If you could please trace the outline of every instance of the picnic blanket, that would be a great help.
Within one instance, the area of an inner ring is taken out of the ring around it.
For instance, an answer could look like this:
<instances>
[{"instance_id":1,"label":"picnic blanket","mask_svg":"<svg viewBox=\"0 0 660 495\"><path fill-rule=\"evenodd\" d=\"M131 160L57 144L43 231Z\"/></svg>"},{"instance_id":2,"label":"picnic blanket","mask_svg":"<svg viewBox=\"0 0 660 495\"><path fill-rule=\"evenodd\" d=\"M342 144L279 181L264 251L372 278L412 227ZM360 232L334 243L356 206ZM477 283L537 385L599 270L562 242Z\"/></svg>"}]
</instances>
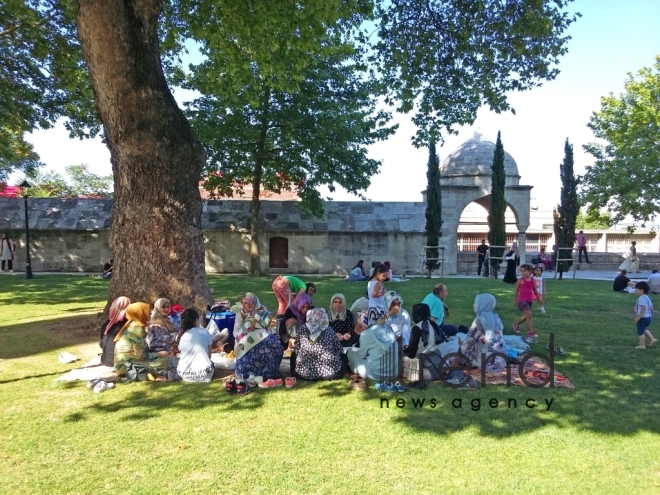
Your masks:
<instances>
[{"instance_id":1,"label":"picnic blanket","mask_svg":"<svg viewBox=\"0 0 660 495\"><path fill-rule=\"evenodd\" d=\"M530 346L519 336L515 335L504 335L504 339L507 349L514 349L521 353L527 352L530 350ZM439 347L442 354L446 355L450 353L458 352L459 348L458 343L458 337L464 342L467 338L467 334L459 332L447 342L443 343Z\"/></svg>"},{"instance_id":2,"label":"picnic blanket","mask_svg":"<svg viewBox=\"0 0 660 495\"><path fill-rule=\"evenodd\" d=\"M87 381L100 378L106 376L114 370L115 368L101 365L99 356L96 357L79 368L74 369L59 377L55 381L71 382L74 381Z\"/></svg>"},{"instance_id":3,"label":"picnic blanket","mask_svg":"<svg viewBox=\"0 0 660 495\"><path fill-rule=\"evenodd\" d=\"M549 375L550 370L548 365L538 357L532 357L525 363L524 370L525 379L532 384L539 385L547 380ZM506 385L507 381L507 372L505 370L501 372L486 372L486 385ZM554 373L555 381L554 386L558 387L574 389L574 385L570 382L566 376L560 373L555 369ZM520 377L519 366L511 364L511 385L520 386L527 386ZM481 381L481 369L473 369L465 372L472 378L480 383ZM544 386L550 387L549 382Z\"/></svg>"}]
</instances>

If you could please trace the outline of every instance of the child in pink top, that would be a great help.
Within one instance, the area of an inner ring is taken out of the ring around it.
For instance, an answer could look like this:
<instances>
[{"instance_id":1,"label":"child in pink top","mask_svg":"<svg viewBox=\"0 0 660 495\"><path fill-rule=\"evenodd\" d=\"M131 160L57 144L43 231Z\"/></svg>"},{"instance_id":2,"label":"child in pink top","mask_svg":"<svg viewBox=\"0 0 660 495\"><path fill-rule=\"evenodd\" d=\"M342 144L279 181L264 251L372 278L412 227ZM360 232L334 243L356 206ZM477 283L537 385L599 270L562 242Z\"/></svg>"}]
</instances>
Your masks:
<instances>
[{"instance_id":1,"label":"child in pink top","mask_svg":"<svg viewBox=\"0 0 660 495\"><path fill-rule=\"evenodd\" d=\"M534 299L538 300L539 304L543 307L543 302L542 295L538 293L534 279L532 277L532 268L529 264L525 264L520 267L522 277L515 283L514 300L514 306L523 312L523 316L515 323L513 324L513 328L516 333L520 332L519 326L525 321L528 331L528 337L538 337L532 328L532 314L531 310Z\"/></svg>"}]
</instances>

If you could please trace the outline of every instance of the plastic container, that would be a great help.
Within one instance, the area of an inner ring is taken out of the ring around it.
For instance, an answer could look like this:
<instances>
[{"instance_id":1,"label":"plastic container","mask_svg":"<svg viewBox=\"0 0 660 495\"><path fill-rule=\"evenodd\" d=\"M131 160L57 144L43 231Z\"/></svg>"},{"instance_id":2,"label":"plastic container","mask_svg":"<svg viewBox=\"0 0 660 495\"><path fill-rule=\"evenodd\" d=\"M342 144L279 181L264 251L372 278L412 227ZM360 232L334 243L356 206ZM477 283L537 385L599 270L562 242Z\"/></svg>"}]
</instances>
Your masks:
<instances>
[{"instance_id":1,"label":"plastic container","mask_svg":"<svg viewBox=\"0 0 660 495\"><path fill-rule=\"evenodd\" d=\"M210 330L210 324L212 320L217 327L217 331L221 331L225 329L229 330L229 334L233 337L234 326L235 322L236 314L232 312L226 311L218 312L208 311L205 318L206 328ZM213 330L215 331L215 327Z\"/></svg>"}]
</instances>

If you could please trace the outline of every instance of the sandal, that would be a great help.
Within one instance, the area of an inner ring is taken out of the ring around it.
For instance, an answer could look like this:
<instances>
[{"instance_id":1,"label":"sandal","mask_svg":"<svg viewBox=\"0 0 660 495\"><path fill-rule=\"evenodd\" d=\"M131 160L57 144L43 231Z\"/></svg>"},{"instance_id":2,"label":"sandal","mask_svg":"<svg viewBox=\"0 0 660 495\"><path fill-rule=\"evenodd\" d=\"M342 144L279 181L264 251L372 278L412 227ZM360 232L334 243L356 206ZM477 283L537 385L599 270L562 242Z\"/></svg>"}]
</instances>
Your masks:
<instances>
[{"instance_id":1,"label":"sandal","mask_svg":"<svg viewBox=\"0 0 660 495\"><path fill-rule=\"evenodd\" d=\"M242 396L249 394L251 392L251 388L250 387L246 382L242 381L236 384L237 389L236 391L237 395Z\"/></svg>"},{"instance_id":2,"label":"sandal","mask_svg":"<svg viewBox=\"0 0 660 495\"><path fill-rule=\"evenodd\" d=\"M397 392L401 393L405 392L406 389L405 388L398 380L393 386Z\"/></svg>"},{"instance_id":3,"label":"sandal","mask_svg":"<svg viewBox=\"0 0 660 495\"><path fill-rule=\"evenodd\" d=\"M230 380L225 383L225 388L226 392L231 393L236 393L237 391L237 386L235 378Z\"/></svg>"},{"instance_id":4,"label":"sandal","mask_svg":"<svg viewBox=\"0 0 660 495\"><path fill-rule=\"evenodd\" d=\"M527 336L525 338L524 336L524 341L529 344L533 344L537 343L537 339L535 337Z\"/></svg>"},{"instance_id":5,"label":"sandal","mask_svg":"<svg viewBox=\"0 0 660 495\"><path fill-rule=\"evenodd\" d=\"M286 388L291 388L296 385L297 380L296 379L295 377L286 377L285 380L285 384Z\"/></svg>"},{"instance_id":6,"label":"sandal","mask_svg":"<svg viewBox=\"0 0 660 495\"><path fill-rule=\"evenodd\" d=\"M556 354L561 357L565 356L565 352L562 347L557 346L555 350Z\"/></svg>"}]
</instances>

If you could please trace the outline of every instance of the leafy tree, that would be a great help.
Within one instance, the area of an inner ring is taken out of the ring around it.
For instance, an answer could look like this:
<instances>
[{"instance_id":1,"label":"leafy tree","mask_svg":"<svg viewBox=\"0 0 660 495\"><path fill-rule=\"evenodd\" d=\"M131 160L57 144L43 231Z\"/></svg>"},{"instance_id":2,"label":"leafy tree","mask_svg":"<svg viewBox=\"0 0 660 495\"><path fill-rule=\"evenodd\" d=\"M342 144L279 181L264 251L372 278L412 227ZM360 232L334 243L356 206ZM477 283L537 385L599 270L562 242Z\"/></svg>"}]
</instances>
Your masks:
<instances>
[{"instance_id":1,"label":"leafy tree","mask_svg":"<svg viewBox=\"0 0 660 495\"><path fill-rule=\"evenodd\" d=\"M16 170L27 172L40 164L37 154L23 138L24 134L38 128L48 128L60 117L69 117L65 124L72 134L80 136L95 135L100 129L93 108L93 95L76 35L72 3L54 0L11 0L0 5L0 69L0 173L0 177Z\"/></svg>"},{"instance_id":2,"label":"leafy tree","mask_svg":"<svg viewBox=\"0 0 660 495\"><path fill-rule=\"evenodd\" d=\"M602 213L598 211L591 210L587 210L585 214L582 209L579 209L576 221L576 230L587 229L609 229L613 224L612 216L606 212Z\"/></svg>"},{"instance_id":3,"label":"leafy tree","mask_svg":"<svg viewBox=\"0 0 660 495\"><path fill-rule=\"evenodd\" d=\"M501 258L504 251L503 248L493 248L492 246L506 246L506 229L505 216L507 205L505 197L505 181L504 150L501 138L501 134L498 130L497 140L495 149L492 168L490 209L488 218L489 226L489 232L488 239L491 246L490 251L492 257ZM502 260L496 259L491 259L491 265L493 269L493 273L497 276L497 269Z\"/></svg>"},{"instance_id":4,"label":"leafy tree","mask_svg":"<svg viewBox=\"0 0 660 495\"><path fill-rule=\"evenodd\" d=\"M560 166L560 173L562 185L561 192L560 203L553 212L554 220L554 231L557 248L572 248L575 243L576 233L575 235L576 223L579 210L577 191L579 180L574 174L573 147L566 138L564 150L565 154L564 160ZM563 272L568 271L572 264L572 261L561 261L558 269L561 280ZM568 258L571 253L567 250L560 251L557 249L553 254L553 263L558 258Z\"/></svg>"},{"instance_id":5,"label":"leafy tree","mask_svg":"<svg viewBox=\"0 0 660 495\"><path fill-rule=\"evenodd\" d=\"M563 10L572 0L519 0L513 1L491 0L468 1L462 0L391 0L379 2L377 9L377 27L378 37L373 54L376 70L380 71L390 92L388 101L404 113L414 112L413 120L418 128L415 143L420 146L439 141L443 132L452 132L456 126L473 123L479 108L485 104L497 113L510 109L506 96L507 91L532 89L544 81L554 79L559 72L556 66L560 56L567 52L567 29L579 14L571 15Z\"/></svg>"},{"instance_id":6,"label":"leafy tree","mask_svg":"<svg viewBox=\"0 0 660 495\"><path fill-rule=\"evenodd\" d=\"M335 182L358 196L369 185L370 177L377 173L379 162L367 157L367 145L387 137L395 130L386 126L391 116L383 111L376 111L378 86L367 79L358 51L350 44L341 41L340 36L331 34L313 53L306 55L308 64L295 88L283 91L268 73L262 73L256 65L249 66L252 77L237 92L234 84L226 85L216 77L224 62L222 52L207 50L208 59L195 69L186 80L185 86L204 94L188 106L190 120L207 153L207 172L205 187L210 191L221 196L232 196L235 188L241 193L242 184L252 184L251 234L251 274L260 275L259 250L259 227L260 191L265 190L276 192L293 187L302 200L300 207L312 215L320 216L323 211L323 203L317 187L326 184L333 191Z\"/></svg>"},{"instance_id":7,"label":"leafy tree","mask_svg":"<svg viewBox=\"0 0 660 495\"><path fill-rule=\"evenodd\" d=\"M89 172L87 164L79 164L66 167L66 171L71 180L70 195L77 197L85 196L106 197L111 197L112 185L112 176L102 176Z\"/></svg>"},{"instance_id":8,"label":"leafy tree","mask_svg":"<svg viewBox=\"0 0 660 495\"><path fill-rule=\"evenodd\" d=\"M355 23L371 17L373 4L368 0L257 0L249 2L230 0L79 0L70 3L53 0L28 0L3 4L0 36L21 35L23 40L15 46L3 39L2 105L3 110L12 97L21 103L7 113L20 125L1 124L19 135L37 122L52 122L59 116L68 116L72 132L92 135L95 116L101 120L113 167L115 199L110 244L117 262L109 292L109 299L125 294L137 300L152 300L165 293L183 305L205 306L212 298L204 270L204 248L201 227L201 201L197 187L206 159L203 149L170 93L166 76L174 75L187 40L198 41L203 53L212 44L222 50L226 60L217 76L223 84L243 87L250 65L272 75L272 90L292 91L311 62L305 55L327 37L328 30L349 31ZM394 0L378 5L379 43L371 51L390 92L389 101L402 101L400 111L418 110L416 117L425 146L424 132L433 135L472 119L482 101L501 111L506 108L505 91L530 87L555 76L557 70L550 67L565 50L565 30L572 20L562 13L566 0L520 0L516 2L445 0ZM22 66L27 79L14 84L10 77ZM85 103L95 102L95 111L89 113ZM33 50L29 40L38 40L38 49Z\"/></svg>"},{"instance_id":9,"label":"leafy tree","mask_svg":"<svg viewBox=\"0 0 660 495\"><path fill-rule=\"evenodd\" d=\"M601 142L593 142L583 146L584 150L595 158L595 163L587 168L587 172L582 180L581 198L592 209L606 208L614 214L613 220L617 222L630 215L637 221L644 222L654 219L660 208L660 139L660 54L651 68L644 68L638 72L636 77L628 73L624 93L616 97L612 94L602 98L600 111L592 113L588 126Z\"/></svg>"},{"instance_id":10,"label":"leafy tree","mask_svg":"<svg viewBox=\"0 0 660 495\"><path fill-rule=\"evenodd\" d=\"M112 176L102 176L89 172L86 164L66 166L66 172L69 178L68 181L56 172L41 173L37 171L32 172L29 176L32 187L29 194L34 197L105 197L107 198L112 196Z\"/></svg>"},{"instance_id":11,"label":"leafy tree","mask_svg":"<svg viewBox=\"0 0 660 495\"><path fill-rule=\"evenodd\" d=\"M19 133L14 133L8 130L3 131L0 127L0 182L5 182L11 173L16 172L31 173L42 165L37 154L34 150L32 145L24 140L23 135Z\"/></svg>"},{"instance_id":12,"label":"leafy tree","mask_svg":"<svg viewBox=\"0 0 660 495\"><path fill-rule=\"evenodd\" d=\"M427 205L425 214L426 220L425 230L427 235L427 246L438 246L441 233L442 222L440 169L439 158L436 151L435 143L429 144L429 157L427 167ZM432 270L436 269L440 264L436 261L428 261L427 265L429 276ZM427 251L427 258L438 258L439 249L431 249Z\"/></svg>"}]
</instances>

